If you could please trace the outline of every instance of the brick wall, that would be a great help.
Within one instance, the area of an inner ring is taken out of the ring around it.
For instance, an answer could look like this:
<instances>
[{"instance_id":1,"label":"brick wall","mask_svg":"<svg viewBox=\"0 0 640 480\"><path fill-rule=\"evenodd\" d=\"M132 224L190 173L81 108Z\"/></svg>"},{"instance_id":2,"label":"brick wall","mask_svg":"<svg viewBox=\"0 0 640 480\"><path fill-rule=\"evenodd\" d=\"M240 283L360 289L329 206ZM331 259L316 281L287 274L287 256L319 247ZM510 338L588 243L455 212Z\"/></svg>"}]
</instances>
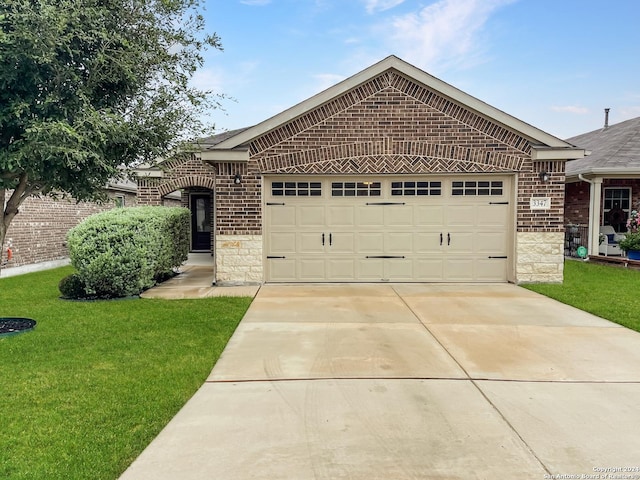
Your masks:
<instances>
[{"instance_id":1,"label":"brick wall","mask_svg":"<svg viewBox=\"0 0 640 480\"><path fill-rule=\"evenodd\" d=\"M66 236L68 231L90 215L114 208L116 195L124 197L124 206L130 207L137 205L137 199L135 194L130 192L108 191L110 200L102 205L91 202L83 202L77 203L73 200L56 200L46 197L29 197L21 206L18 214L13 220L7 233L2 259L3 264L7 259L6 254L6 248L10 239L12 245L13 259L2 268L9 268L64 259L68 257L68 251L66 247ZM168 198L165 202L165 206L180 206L180 199Z\"/></svg>"},{"instance_id":2,"label":"brick wall","mask_svg":"<svg viewBox=\"0 0 640 480\"><path fill-rule=\"evenodd\" d=\"M589 225L589 219L590 189L590 184L586 182L577 182L566 184L565 189L565 210L564 212L566 224L572 224Z\"/></svg>"},{"instance_id":3,"label":"brick wall","mask_svg":"<svg viewBox=\"0 0 640 480\"><path fill-rule=\"evenodd\" d=\"M6 248L10 239L12 245L13 259L3 267L8 268L68 258L68 251L66 247L66 235L70 228L75 226L88 216L115 207L114 196L119 195L125 196L125 206L136 206L136 196L131 193L109 192L110 201L102 205L90 202L83 202L77 203L72 200L56 200L46 197L30 197L21 206L18 213L14 218L7 233L2 258L3 264L6 260Z\"/></svg>"}]
</instances>

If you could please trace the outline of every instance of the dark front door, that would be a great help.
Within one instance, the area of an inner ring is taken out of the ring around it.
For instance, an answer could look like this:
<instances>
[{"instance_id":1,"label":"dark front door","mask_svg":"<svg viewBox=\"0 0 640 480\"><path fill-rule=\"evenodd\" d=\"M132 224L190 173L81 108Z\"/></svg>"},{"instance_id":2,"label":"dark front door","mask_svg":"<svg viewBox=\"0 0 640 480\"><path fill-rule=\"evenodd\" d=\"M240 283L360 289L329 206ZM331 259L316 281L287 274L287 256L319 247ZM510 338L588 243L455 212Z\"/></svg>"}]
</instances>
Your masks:
<instances>
[{"instance_id":1,"label":"dark front door","mask_svg":"<svg viewBox=\"0 0 640 480\"><path fill-rule=\"evenodd\" d=\"M198 195L191 195L192 241L192 251L211 251L211 196L207 194Z\"/></svg>"}]
</instances>

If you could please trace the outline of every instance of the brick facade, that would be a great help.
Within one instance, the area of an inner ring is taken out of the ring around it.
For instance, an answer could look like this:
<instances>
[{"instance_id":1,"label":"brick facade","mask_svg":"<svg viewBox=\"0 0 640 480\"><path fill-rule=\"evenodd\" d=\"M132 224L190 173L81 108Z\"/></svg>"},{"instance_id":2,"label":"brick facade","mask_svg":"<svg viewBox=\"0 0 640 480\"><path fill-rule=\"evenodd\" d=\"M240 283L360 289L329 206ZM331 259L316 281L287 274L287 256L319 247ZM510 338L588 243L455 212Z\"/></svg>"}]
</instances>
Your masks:
<instances>
[{"instance_id":1,"label":"brick facade","mask_svg":"<svg viewBox=\"0 0 640 480\"><path fill-rule=\"evenodd\" d=\"M215 161L211 166L194 158L166 164L162 178L140 178L140 202L156 203L174 187L206 187L214 190L215 233L225 245L234 245L232 236L255 243L262 233L262 180L264 175L299 175L462 174L513 174L516 179L516 219L514 244L519 253L525 253L536 234L546 234L544 256L545 271L524 275L532 281L541 278L562 281L562 267L550 271L545 261L552 256L557 264L556 251L562 251L564 224L565 160L533 161L532 154L534 145L523 135L453 100L394 69L372 77L360 84L249 140L242 147L248 149L248 160L235 162ZM552 201L550 210L530 210L531 197L548 197ZM229 247L224 256L227 266L236 264L239 259L232 259L234 248ZM532 271L535 260L524 266L513 266L516 272ZM540 180L540 172L546 172L550 179L547 183ZM235 175L241 175L241 184L234 183ZM218 272L222 272L219 258L216 262Z\"/></svg>"},{"instance_id":2,"label":"brick facade","mask_svg":"<svg viewBox=\"0 0 640 480\"><path fill-rule=\"evenodd\" d=\"M3 263L7 261L6 254L6 248L10 242L12 246L13 259L2 268L18 267L37 263L54 261L68 258L68 251L66 247L66 236L68 231L88 216L115 207L115 195L124 197L125 206L136 206L136 195L128 192L109 192L110 201L102 205L91 202L83 202L77 203L73 200L56 200L46 197L29 197L21 206L18 214L14 218L7 232L2 259Z\"/></svg>"}]
</instances>

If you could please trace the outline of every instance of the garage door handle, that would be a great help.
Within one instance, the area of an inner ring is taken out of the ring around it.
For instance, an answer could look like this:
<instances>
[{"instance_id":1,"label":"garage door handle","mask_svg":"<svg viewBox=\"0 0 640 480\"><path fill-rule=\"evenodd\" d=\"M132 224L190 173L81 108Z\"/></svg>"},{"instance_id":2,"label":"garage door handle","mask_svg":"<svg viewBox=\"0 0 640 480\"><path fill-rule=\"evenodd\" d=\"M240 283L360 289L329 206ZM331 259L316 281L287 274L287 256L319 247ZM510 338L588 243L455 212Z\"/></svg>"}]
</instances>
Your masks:
<instances>
[{"instance_id":1,"label":"garage door handle","mask_svg":"<svg viewBox=\"0 0 640 480\"><path fill-rule=\"evenodd\" d=\"M287 257L283 256L267 256L267 259L284 259Z\"/></svg>"},{"instance_id":2,"label":"garage door handle","mask_svg":"<svg viewBox=\"0 0 640 480\"><path fill-rule=\"evenodd\" d=\"M330 233L329 236L329 243L331 247L332 245L332 233Z\"/></svg>"},{"instance_id":3,"label":"garage door handle","mask_svg":"<svg viewBox=\"0 0 640 480\"><path fill-rule=\"evenodd\" d=\"M449 232L447 235L447 244L449 247L450 243L450 239L451 241L450 234Z\"/></svg>"},{"instance_id":4,"label":"garage door handle","mask_svg":"<svg viewBox=\"0 0 640 480\"><path fill-rule=\"evenodd\" d=\"M326 234L322 233L322 246L326 245L325 244L325 235Z\"/></svg>"},{"instance_id":5,"label":"garage door handle","mask_svg":"<svg viewBox=\"0 0 640 480\"><path fill-rule=\"evenodd\" d=\"M440 246L442 246L443 242L443 235L444 234L440 233Z\"/></svg>"},{"instance_id":6,"label":"garage door handle","mask_svg":"<svg viewBox=\"0 0 640 480\"><path fill-rule=\"evenodd\" d=\"M269 206L283 206L286 204L284 203L279 203L271 202L267 202L266 205Z\"/></svg>"},{"instance_id":7,"label":"garage door handle","mask_svg":"<svg viewBox=\"0 0 640 480\"><path fill-rule=\"evenodd\" d=\"M487 258L492 259L506 259L509 257L505 256L490 256Z\"/></svg>"},{"instance_id":8,"label":"garage door handle","mask_svg":"<svg viewBox=\"0 0 640 480\"><path fill-rule=\"evenodd\" d=\"M404 256L397 256L383 255L381 256L366 256L367 259L403 259L406 257Z\"/></svg>"},{"instance_id":9,"label":"garage door handle","mask_svg":"<svg viewBox=\"0 0 640 480\"><path fill-rule=\"evenodd\" d=\"M389 205L404 205L407 203L401 202L368 202L365 204L369 206L376 205L380 205L384 206Z\"/></svg>"},{"instance_id":10,"label":"garage door handle","mask_svg":"<svg viewBox=\"0 0 640 480\"><path fill-rule=\"evenodd\" d=\"M489 205L507 205L510 203L508 202L489 202Z\"/></svg>"}]
</instances>

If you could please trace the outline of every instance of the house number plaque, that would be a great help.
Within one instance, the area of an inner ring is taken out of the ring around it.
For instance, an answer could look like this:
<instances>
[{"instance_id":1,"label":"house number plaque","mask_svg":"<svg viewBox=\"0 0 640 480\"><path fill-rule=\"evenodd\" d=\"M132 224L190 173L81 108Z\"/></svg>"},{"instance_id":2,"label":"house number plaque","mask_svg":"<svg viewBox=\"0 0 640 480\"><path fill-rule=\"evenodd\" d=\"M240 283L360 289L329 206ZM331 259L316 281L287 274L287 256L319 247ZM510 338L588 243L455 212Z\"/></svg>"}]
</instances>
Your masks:
<instances>
[{"instance_id":1,"label":"house number plaque","mask_svg":"<svg viewBox=\"0 0 640 480\"><path fill-rule=\"evenodd\" d=\"M531 197L530 200L530 210L549 210L551 207L551 197Z\"/></svg>"}]
</instances>

